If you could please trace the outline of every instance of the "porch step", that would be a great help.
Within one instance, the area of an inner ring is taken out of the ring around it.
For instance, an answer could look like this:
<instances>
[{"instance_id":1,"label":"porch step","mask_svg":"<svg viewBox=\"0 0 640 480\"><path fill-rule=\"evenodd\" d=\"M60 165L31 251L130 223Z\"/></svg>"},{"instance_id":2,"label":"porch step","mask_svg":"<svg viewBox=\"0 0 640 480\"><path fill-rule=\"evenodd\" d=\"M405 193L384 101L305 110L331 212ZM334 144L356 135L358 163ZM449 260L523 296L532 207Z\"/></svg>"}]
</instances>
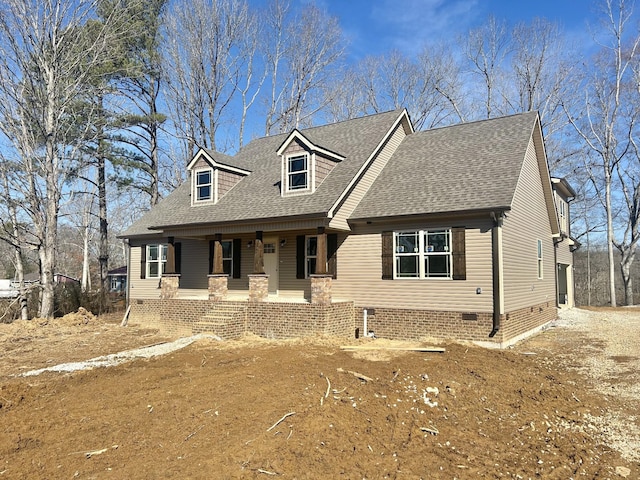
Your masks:
<instances>
[{"instance_id":1,"label":"porch step","mask_svg":"<svg viewBox=\"0 0 640 480\"><path fill-rule=\"evenodd\" d=\"M211 333L216 334L224 339L237 338L244 332L244 322L247 305L242 303L220 302L199 319L201 320L194 323L192 329L193 334L206 333Z\"/></svg>"}]
</instances>

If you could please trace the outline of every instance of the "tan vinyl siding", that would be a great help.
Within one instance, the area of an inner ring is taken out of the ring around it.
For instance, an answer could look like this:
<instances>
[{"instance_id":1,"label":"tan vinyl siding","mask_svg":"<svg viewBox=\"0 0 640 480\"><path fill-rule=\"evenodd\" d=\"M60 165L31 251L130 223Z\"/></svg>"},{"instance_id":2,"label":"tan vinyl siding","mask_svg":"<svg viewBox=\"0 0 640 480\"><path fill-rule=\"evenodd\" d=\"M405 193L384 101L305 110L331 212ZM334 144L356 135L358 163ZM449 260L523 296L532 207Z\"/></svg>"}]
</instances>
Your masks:
<instances>
[{"instance_id":1,"label":"tan vinyl siding","mask_svg":"<svg viewBox=\"0 0 640 480\"><path fill-rule=\"evenodd\" d=\"M358 181L353 189L348 195L343 203L336 212L330 224L331 227L343 229L348 227L347 220L364 196L407 134L403 122L400 122L386 144L382 148L365 173Z\"/></svg>"},{"instance_id":2,"label":"tan vinyl siding","mask_svg":"<svg viewBox=\"0 0 640 480\"><path fill-rule=\"evenodd\" d=\"M559 223L560 228L560 232L568 235L570 234L569 229L568 215L569 209L569 205L563 197L556 192L558 191L554 191L554 196Z\"/></svg>"},{"instance_id":3,"label":"tan vinyl siding","mask_svg":"<svg viewBox=\"0 0 640 480\"><path fill-rule=\"evenodd\" d=\"M560 264L573 265L573 253L571 252L569 244L570 240L565 238L564 240L557 245L556 250L556 262Z\"/></svg>"},{"instance_id":4,"label":"tan vinyl siding","mask_svg":"<svg viewBox=\"0 0 640 480\"><path fill-rule=\"evenodd\" d=\"M533 141L530 141L514 196L511 210L504 221L503 240L505 312L508 312L549 301L555 303L555 273L554 250L551 228L539 166ZM537 254L537 242L539 238L542 242L543 258L543 279L538 279Z\"/></svg>"},{"instance_id":5,"label":"tan vinyl siding","mask_svg":"<svg viewBox=\"0 0 640 480\"><path fill-rule=\"evenodd\" d=\"M367 307L440 310L441 311L492 312L492 265L490 220L485 221L476 220L463 222L430 224L425 223L398 225L384 229L393 230L465 226L467 280L435 279L410 279L382 280L381 247L381 235L380 228L368 227L358 227L350 236L340 234L338 238L337 278L333 283L333 298L353 300L357 306ZM481 294L476 293L477 288L483 289Z\"/></svg>"},{"instance_id":6,"label":"tan vinyl siding","mask_svg":"<svg viewBox=\"0 0 640 480\"><path fill-rule=\"evenodd\" d=\"M239 174L218 169L218 200L221 198L234 186L244 177Z\"/></svg>"},{"instance_id":7,"label":"tan vinyl siding","mask_svg":"<svg viewBox=\"0 0 640 480\"><path fill-rule=\"evenodd\" d=\"M181 273L179 289L200 289L207 290L208 286L208 261L209 249L208 242L203 240L179 239L175 240L182 242L181 257Z\"/></svg>"},{"instance_id":8,"label":"tan vinyl siding","mask_svg":"<svg viewBox=\"0 0 640 480\"><path fill-rule=\"evenodd\" d=\"M141 252L142 250L140 244L130 246L130 267L131 267L129 275L130 289L130 299L143 299L160 298L160 278L140 279L141 257ZM157 240L152 241L148 241L147 244L162 243Z\"/></svg>"}]
</instances>

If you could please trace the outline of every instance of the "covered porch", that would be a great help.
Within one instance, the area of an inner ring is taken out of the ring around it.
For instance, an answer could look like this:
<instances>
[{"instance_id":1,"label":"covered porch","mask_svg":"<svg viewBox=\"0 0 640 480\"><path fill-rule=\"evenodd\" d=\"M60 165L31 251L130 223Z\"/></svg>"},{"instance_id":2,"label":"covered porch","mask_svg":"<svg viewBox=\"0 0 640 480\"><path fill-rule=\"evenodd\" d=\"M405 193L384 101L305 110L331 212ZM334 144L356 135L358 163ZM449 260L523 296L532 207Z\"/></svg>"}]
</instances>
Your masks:
<instances>
[{"instance_id":1,"label":"covered porch","mask_svg":"<svg viewBox=\"0 0 640 480\"><path fill-rule=\"evenodd\" d=\"M336 276L337 233L327 233L324 227L292 231L261 231L234 233L215 233L211 235L176 235L166 237L166 252L159 284L161 299L207 300L214 302L266 302L305 303L327 305L340 300L333 298L332 283Z\"/></svg>"}]
</instances>

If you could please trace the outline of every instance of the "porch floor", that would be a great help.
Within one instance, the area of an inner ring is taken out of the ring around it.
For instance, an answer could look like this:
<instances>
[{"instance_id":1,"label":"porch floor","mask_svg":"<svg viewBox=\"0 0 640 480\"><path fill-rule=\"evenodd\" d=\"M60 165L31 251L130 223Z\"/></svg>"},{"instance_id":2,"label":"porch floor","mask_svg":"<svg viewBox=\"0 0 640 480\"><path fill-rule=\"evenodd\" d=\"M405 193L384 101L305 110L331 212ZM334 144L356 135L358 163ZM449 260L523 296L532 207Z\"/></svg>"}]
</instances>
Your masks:
<instances>
[{"instance_id":1,"label":"porch floor","mask_svg":"<svg viewBox=\"0 0 640 480\"><path fill-rule=\"evenodd\" d=\"M309 299L299 295L282 293L275 293L273 294L269 294L266 300L267 302L280 303L310 303ZM189 290L179 289L176 297L177 299L200 300L209 300L209 294L207 290ZM223 300L230 301L249 301L249 291L228 291L227 295ZM343 302L348 300L336 298L332 298L333 302Z\"/></svg>"}]
</instances>

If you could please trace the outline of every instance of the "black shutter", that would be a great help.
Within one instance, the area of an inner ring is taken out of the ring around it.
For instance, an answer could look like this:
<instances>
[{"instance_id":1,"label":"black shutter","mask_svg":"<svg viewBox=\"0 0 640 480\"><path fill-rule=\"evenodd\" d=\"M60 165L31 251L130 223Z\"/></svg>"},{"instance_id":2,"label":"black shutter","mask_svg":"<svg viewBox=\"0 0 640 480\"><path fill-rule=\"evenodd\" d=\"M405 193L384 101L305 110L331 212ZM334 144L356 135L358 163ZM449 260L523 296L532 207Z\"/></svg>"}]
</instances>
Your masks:
<instances>
[{"instance_id":1,"label":"black shutter","mask_svg":"<svg viewBox=\"0 0 640 480\"><path fill-rule=\"evenodd\" d=\"M337 246L338 248L337 234L327 234L327 250L328 264L327 273L331 274L333 279L337 279Z\"/></svg>"},{"instance_id":2,"label":"black shutter","mask_svg":"<svg viewBox=\"0 0 640 480\"><path fill-rule=\"evenodd\" d=\"M452 280L466 280L466 252L465 229L464 227L454 227L452 230L452 250L453 272Z\"/></svg>"},{"instance_id":3,"label":"black shutter","mask_svg":"<svg viewBox=\"0 0 640 480\"><path fill-rule=\"evenodd\" d=\"M233 239L232 256L233 254L233 267L232 278L238 279L241 278L241 259L242 239Z\"/></svg>"},{"instance_id":4,"label":"black shutter","mask_svg":"<svg viewBox=\"0 0 640 480\"><path fill-rule=\"evenodd\" d=\"M214 256L215 242L214 240L210 240L209 243L209 248L208 269L208 273L211 274L213 273Z\"/></svg>"},{"instance_id":5,"label":"black shutter","mask_svg":"<svg viewBox=\"0 0 640 480\"><path fill-rule=\"evenodd\" d=\"M386 231L381 233L382 247L382 280L393 280L393 232L389 231Z\"/></svg>"},{"instance_id":6,"label":"black shutter","mask_svg":"<svg viewBox=\"0 0 640 480\"><path fill-rule=\"evenodd\" d=\"M175 269L175 273L180 274L181 272L181 242L176 242L175 244L174 242Z\"/></svg>"},{"instance_id":7,"label":"black shutter","mask_svg":"<svg viewBox=\"0 0 640 480\"><path fill-rule=\"evenodd\" d=\"M144 244L140 246L141 251L140 268L140 278L145 280L146 276L146 245Z\"/></svg>"},{"instance_id":8,"label":"black shutter","mask_svg":"<svg viewBox=\"0 0 640 480\"><path fill-rule=\"evenodd\" d=\"M305 279L305 251L306 243L304 235L298 235L296 238L296 279Z\"/></svg>"}]
</instances>

